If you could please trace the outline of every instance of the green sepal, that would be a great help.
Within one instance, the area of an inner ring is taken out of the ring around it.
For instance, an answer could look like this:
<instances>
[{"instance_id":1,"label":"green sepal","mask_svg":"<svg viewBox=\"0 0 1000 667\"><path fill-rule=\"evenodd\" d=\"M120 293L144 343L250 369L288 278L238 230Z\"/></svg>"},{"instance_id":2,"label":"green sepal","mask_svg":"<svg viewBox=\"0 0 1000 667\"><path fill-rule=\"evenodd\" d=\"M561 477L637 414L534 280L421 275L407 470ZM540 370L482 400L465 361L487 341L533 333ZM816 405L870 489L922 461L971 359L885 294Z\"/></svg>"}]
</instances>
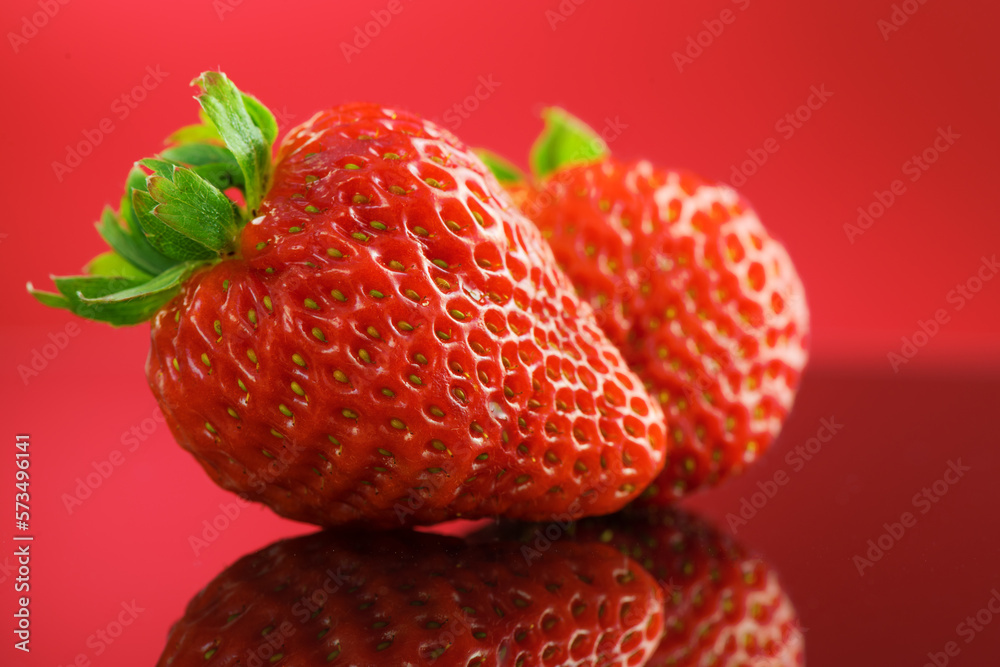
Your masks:
<instances>
[{"instance_id":1,"label":"green sepal","mask_svg":"<svg viewBox=\"0 0 1000 667\"><path fill-rule=\"evenodd\" d=\"M108 306L134 304L146 300L160 300L160 306L170 299L179 289L184 279L199 266L206 263L200 262L186 262L177 265L145 282L137 282L118 290L101 294L91 294L83 293L79 295L81 300L85 303ZM59 283L60 279L54 279L58 288L65 294ZM150 312L151 313L158 309L159 305Z\"/></svg>"},{"instance_id":2,"label":"green sepal","mask_svg":"<svg viewBox=\"0 0 1000 667\"><path fill-rule=\"evenodd\" d=\"M232 152L222 146L209 143L182 143L165 149L160 156L165 159L190 166L195 166L218 162L227 162L239 167Z\"/></svg>"},{"instance_id":3,"label":"green sepal","mask_svg":"<svg viewBox=\"0 0 1000 667\"><path fill-rule=\"evenodd\" d=\"M182 288L182 284L192 271L237 251L240 229L255 213L270 183L272 146L277 137L277 124L272 114L256 99L239 91L221 72L206 72L195 81L203 90L197 98L202 107L200 124L186 126L169 137L168 146L160 155L137 162L129 173L118 212L106 207L96 229L112 249L95 257L85 268L90 275L53 278L58 292L37 291L29 282L28 291L44 305L66 309L85 318L123 326L148 320ZM240 189L246 209L224 194L230 188Z\"/></svg>"},{"instance_id":4,"label":"green sepal","mask_svg":"<svg viewBox=\"0 0 1000 667\"><path fill-rule=\"evenodd\" d=\"M220 255L230 254L233 250L238 227L234 204L224 193L190 169L173 165L168 173L158 171L170 163L163 162L147 180L147 192L158 204L152 212L156 217L175 231Z\"/></svg>"},{"instance_id":5,"label":"green sepal","mask_svg":"<svg viewBox=\"0 0 1000 667\"><path fill-rule=\"evenodd\" d=\"M173 133L166 139L165 143L173 144L216 142L221 143L222 139L219 134L217 129L204 111L205 110L199 110L200 123L188 125L181 128Z\"/></svg>"},{"instance_id":6,"label":"green sepal","mask_svg":"<svg viewBox=\"0 0 1000 667\"><path fill-rule=\"evenodd\" d=\"M154 175L166 178L171 179L174 168L179 165L177 163L159 158L144 158L138 162L152 171ZM149 177L147 176L144 189L149 190Z\"/></svg>"},{"instance_id":7,"label":"green sepal","mask_svg":"<svg viewBox=\"0 0 1000 667\"><path fill-rule=\"evenodd\" d=\"M69 310L69 302L66 297L60 294L38 290L35 289L31 282L27 282L27 289L28 293L42 304L49 307Z\"/></svg>"},{"instance_id":8,"label":"green sepal","mask_svg":"<svg viewBox=\"0 0 1000 667\"><path fill-rule=\"evenodd\" d=\"M152 275L137 268L120 254L112 250L100 254L93 258L84 268L85 272L89 275L111 277L120 277L146 281L152 278Z\"/></svg>"},{"instance_id":9,"label":"green sepal","mask_svg":"<svg viewBox=\"0 0 1000 667\"><path fill-rule=\"evenodd\" d=\"M162 158L187 165L196 173L204 178L217 188L223 191L231 187L243 188L245 184L243 173L232 152L222 146L206 143L186 143L163 150L161 154Z\"/></svg>"},{"instance_id":10,"label":"green sepal","mask_svg":"<svg viewBox=\"0 0 1000 667\"><path fill-rule=\"evenodd\" d=\"M474 149L474 151L495 177L502 185L513 185L525 183L527 179L526 175L514 164L497 154L486 149Z\"/></svg>"},{"instance_id":11,"label":"green sepal","mask_svg":"<svg viewBox=\"0 0 1000 667\"><path fill-rule=\"evenodd\" d=\"M203 92L196 97L217 130L228 149L232 152L244 175L244 193L250 215L254 216L269 185L271 173L271 146L277 134L277 124L272 114L261 104L248 96L243 95L225 75L219 72L205 72L192 83L200 86Z\"/></svg>"},{"instance_id":12,"label":"green sepal","mask_svg":"<svg viewBox=\"0 0 1000 667\"><path fill-rule=\"evenodd\" d=\"M70 299L97 299L127 289L131 289L146 283L145 279L128 278L119 276L104 276L86 275L84 276L53 276L53 282L60 293Z\"/></svg>"},{"instance_id":13,"label":"green sepal","mask_svg":"<svg viewBox=\"0 0 1000 667\"><path fill-rule=\"evenodd\" d=\"M176 263L176 261L162 254L151 245L138 225L125 227L119 222L119 218L110 207L106 207L102 214L101 219L96 225L98 232L108 245L137 269L147 274L154 275L160 273ZM131 213L131 204L128 209Z\"/></svg>"},{"instance_id":14,"label":"green sepal","mask_svg":"<svg viewBox=\"0 0 1000 667\"><path fill-rule=\"evenodd\" d=\"M253 96L241 92L244 105L248 113L251 117L255 125L260 129L268 148L268 157L270 163L270 149L276 140L278 133L278 127L276 119L269 109Z\"/></svg>"},{"instance_id":15,"label":"green sepal","mask_svg":"<svg viewBox=\"0 0 1000 667\"><path fill-rule=\"evenodd\" d=\"M185 279L200 263L184 263L175 266L163 273L150 279L143 278L139 279L119 276L86 276L52 277L60 294L35 290L29 282L28 291L39 301L45 305L68 310L77 315L91 320L105 322L114 326L125 326L137 324L148 320L178 293Z\"/></svg>"},{"instance_id":16,"label":"green sepal","mask_svg":"<svg viewBox=\"0 0 1000 667\"><path fill-rule=\"evenodd\" d=\"M133 306L125 308L108 306L87 302L84 298L95 298L141 285L145 281L122 277L96 276L71 276L67 277L53 277L53 281L59 291L58 294L36 290L28 283L28 291L39 301L47 306L65 309L81 317L92 320L106 322L117 326L137 323L149 318L150 313L140 317L141 310Z\"/></svg>"},{"instance_id":17,"label":"green sepal","mask_svg":"<svg viewBox=\"0 0 1000 667\"><path fill-rule=\"evenodd\" d=\"M245 187L244 177L238 165L234 161L232 164L219 162L192 167L192 171L202 177L218 189L222 191L235 187L243 191Z\"/></svg>"},{"instance_id":18,"label":"green sepal","mask_svg":"<svg viewBox=\"0 0 1000 667\"><path fill-rule=\"evenodd\" d=\"M125 192L122 198L119 211L122 218L127 224L137 235L142 236L143 232L132 207L133 190L146 190L146 182L147 174L136 162L130 170L126 180Z\"/></svg>"},{"instance_id":19,"label":"green sepal","mask_svg":"<svg viewBox=\"0 0 1000 667\"><path fill-rule=\"evenodd\" d=\"M150 244L160 252L168 257L181 261L210 259L217 254L205 246L185 236L172 228L160 219L155 212L158 203L147 191L137 189L132 191L132 206L134 213Z\"/></svg>"},{"instance_id":20,"label":"green sepal","mask_svg":"<svg viewBox=\"0 0 1000 667\"><path fill-rule=\"evenodd\" d=\"M550 107L543 110L542 115L545 125L544 129L531 148L529 160L533 174L539 178L546 176L560 168L572 164L592 162L606 158L609 154L606 143L595 131L582 121L559 107Z\"/></svg>"}]
</instances>

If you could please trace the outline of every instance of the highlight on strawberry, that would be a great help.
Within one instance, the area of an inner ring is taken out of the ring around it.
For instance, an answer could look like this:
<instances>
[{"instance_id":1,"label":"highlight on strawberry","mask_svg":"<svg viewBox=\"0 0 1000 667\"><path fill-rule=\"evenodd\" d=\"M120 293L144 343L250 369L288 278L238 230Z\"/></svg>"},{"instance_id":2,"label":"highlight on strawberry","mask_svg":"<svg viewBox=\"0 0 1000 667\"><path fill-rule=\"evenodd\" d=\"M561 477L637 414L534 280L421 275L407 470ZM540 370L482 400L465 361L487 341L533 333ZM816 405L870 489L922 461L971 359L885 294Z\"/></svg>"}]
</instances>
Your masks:
<instances>
[{"instance_id":1,"label":"highlight on strawberry","mask_svg":"<svg viewBox=\"0 0 1000 667\"><path fill-rule=\"evenodd\" d=\"M221 573L191 600L183 617L173 625L158 664L163 667L200 667L204 665L453 665L466 667L563 665L634 666L645 665L661 636L664 613L662 593L653 578L630 558L605 545L558 544L534 561L523 559L518 543L471 545L453 537L405 531L357 534L325 531L276 543L241 559Z\"/></svg>"},{"instance_id":2,"label":"highlight on strawberry","mask_svg":"<svg viewBox=\"0 0 1000 667\"><path fill-rule=\"evenodd\" d=\"M88 264L85 275L54 278L56 292L28 288L41 303L116 326L152 322L146 377L173 435L218 485L268 505L282 516L323 525L359 523L383 527L500 515L526 520L617 511L647 488L664 466L667 435L663 412L577 294L536 227L522 215L477 156L449 132L413 114L372 104L347 104L320 112L286 136L272 159L277 127L271 112L217 71L196 78L203 122L177 131L159 155L139 161L130 172L120 207L104 210L97 230L111 248Z\"/></svg>"},{"instance_id":3,"label":"highlight on strawberry","mask_svg":"<svg viewBox=\"0 0 1000 667\"><path fill-rule=\"evenodd\" d=\"M488 150L480 153L529 218L537 224L583 300L593 306L602 328L665 411L669 448L665 470L641 499L645 502L667 503L741 472L769 448L790 412L807 358L809 318L804 288L785 246L770 235L748 202L730 187L685 171L662 169L647 161L621 162L609 154L605 142L581 120L556 107L544 111L545 129L530 151L531 177Z\"/></svg>"}]
</instances>

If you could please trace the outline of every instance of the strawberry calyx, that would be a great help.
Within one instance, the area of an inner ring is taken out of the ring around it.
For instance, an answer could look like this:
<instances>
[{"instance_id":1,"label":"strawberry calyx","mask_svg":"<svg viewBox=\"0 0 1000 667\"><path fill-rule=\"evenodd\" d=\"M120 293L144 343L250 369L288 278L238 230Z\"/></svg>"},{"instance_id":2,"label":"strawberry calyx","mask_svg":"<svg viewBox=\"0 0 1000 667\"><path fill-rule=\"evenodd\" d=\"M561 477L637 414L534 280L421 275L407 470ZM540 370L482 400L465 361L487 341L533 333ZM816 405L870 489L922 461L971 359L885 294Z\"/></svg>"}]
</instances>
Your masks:
<instances>
[{"instance_id":1,"label":"strawberry calyx","mask_svg":"<svg viewBox=\"0 0 1000 667\"><path fill-rule=\"evenodd\" d=\"M529 163L532 176L538 181L567 166L597 162L608 158L610 154L606 143L599 134L583 121L559 107L547 107L541 112L544 128L530 149ZM485 149L475 149L476 153L502 186L509 187L527 184L529 179L520 169L507 159L492 151Z\"/></svg>"},{"instance_id":2,"label":"strawberry calyx","mask_svg":"<svg viewBox=\"0 0 1000 667\"><path fill-rule=\"evenodd\" d=\"M527 177L524 172L511 162L498 154L490 150L478 148L473 150L476 154L489 169L501 185L506 186L517 185L526 183Z\"/></svg>"},{"instance_id":3,"label":"strawberry calyx","mask_svg":"<svg viewBox=\"0 0 1000 667\"><path fill-rule=\"evenodd\" d=\"M118 326L137 324L149 319L179 291L184 281L197 269L237 254L241 229L256 215L270 182L272 167L272 148L277 136L277 124L271 112L253 97L243 93L221 72L204 72L191 83L200 87L201 123L182 128L166 139L168 147L157 156L136 161L126 180L125 193L117 211L107 206L95 227L110 248L87 263L84 275L52 277L57 292L40 291L28 283L28 291L44 305L65 309L81 317Z\"/></svg>"},{"instance_id":4,"label":"strawberry calyx","mask_svg":"<svg viewBox=\"0 0 1000 667\"><path fill-rule=\"evenodd\" d=\"M606 142L587 124L560 107L547 107L542 112L544 129L534 143L529 154L529 163L534 177L540 179L566 166L604 160L610 155Z\"/></svg>"}]
</instances>

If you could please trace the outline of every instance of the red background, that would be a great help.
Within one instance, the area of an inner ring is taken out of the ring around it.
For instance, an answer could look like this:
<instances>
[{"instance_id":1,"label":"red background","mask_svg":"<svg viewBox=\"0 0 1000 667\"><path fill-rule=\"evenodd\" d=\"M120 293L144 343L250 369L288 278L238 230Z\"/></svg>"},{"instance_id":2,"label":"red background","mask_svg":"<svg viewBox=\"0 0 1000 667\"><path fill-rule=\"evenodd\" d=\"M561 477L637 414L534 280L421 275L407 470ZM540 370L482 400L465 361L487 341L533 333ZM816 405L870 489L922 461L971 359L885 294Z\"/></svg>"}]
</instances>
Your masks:
<instances>
[{"instance_id":1,"label":"red background","mask_svg":"<svg viewBox=\"0 0 1000 667\"><path fill-rule=\"evenodd\" d=\"M1000 280L989 281L959 310L947 294L1000 249L994 199L1000 146L995 2L903 2L917 11L886 38L878 25L895 11L889 0L807 3L779 0L676 2L399 0L402 10L349 60L341 48L389 1L266 3L260 0L157 3L8 0L1 7L3 215L0 226L3 443L0 505L13 504L14 433L32 434L32 649L28 658L11 650L12 576L4 566L12 550L12 516L0 521L0 609L3 664L68 665L82 652L96 665L150 664L161 650L167 629L193 593L232 560L281 536L309 530L250 507L197 556L187 542L233 498L214 487L160 425L131 453L121 439L155 412L142 372L148 328L116 330L85 322L36 376L18 372L73 318L38 306L23 290L28 279L45 286L48 273L75 273L102 245L92 226L104 204L117 203L129 163L156 152L166 134L196 118L189 81L204 69L221 69L277 112L283 131L322 107L359 99L397 105L440 119L471 145L490 146L523 164L544 104L561 104L599 128L609 117L627 126L610 147L621 158L645 157L723 180L772 136L779 147L742 187L772 231L787 244L807 286L813 322L812 363L796 410L773 455L743 478L693 503L721 521L780 468L792 479L737 535L779 567L803 616L810 665L921 664L955 635L955 624L982 608L1000 582L996 476L1000 472L994 416L1000 406ZM873 568L860 577L850 559L912 504L910 498L959 457L973 469ZM822 418L833 416L846 426L803 470L793 472L784 456L816 433ZM955 665L992 665L1000 652L999 618L952 658ZM897 374L886 358L941 308L950 318ZM907 190L852 244L843 229L898 178ZM125 460L70 514L61 498L118 449ZM145 611L100 655L86 642L132 600ZM915 183L902 168L949 126L959 137ZM832 94L790 137L775 124L808 100L813 85ZM735 19L679 69L674 57L728 9ZM475 93L481 76L496 86L459 124L447 111ZM68 174L53 171L88 134L101 140ZM142 84L149 67L165 75L130 109L119 100ZM574 9L553 25L559 7Z\"/></svg>"}]
</instances>

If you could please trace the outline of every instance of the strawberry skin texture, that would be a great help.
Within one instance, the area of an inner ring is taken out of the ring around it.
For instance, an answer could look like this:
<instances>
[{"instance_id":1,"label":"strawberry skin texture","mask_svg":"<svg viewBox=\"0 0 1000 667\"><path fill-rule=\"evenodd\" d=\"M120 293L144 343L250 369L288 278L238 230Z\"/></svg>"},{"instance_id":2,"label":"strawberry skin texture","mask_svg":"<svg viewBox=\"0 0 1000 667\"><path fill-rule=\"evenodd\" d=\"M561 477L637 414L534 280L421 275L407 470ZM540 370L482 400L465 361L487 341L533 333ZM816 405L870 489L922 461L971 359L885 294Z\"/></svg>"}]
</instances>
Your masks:
<instances>
[{"instance_id":1,"label":"strawberry skin texture","mask_svg":"<svg viewBox=\"0 0 1000 667\"><path fill-rule=\"evenodd\" d=\"M589 546L612 546L637 561L662 586L665 602L664 633L656 651L649 657L645 667L759 667L800 667L805 664L804 632L796 611L773 568L700 518L674 507L632 507L612 516L587 518L571 524L506 524L485 529L470 539L513 539L537 548L546 544L566 542Z\"/></svg>"},{"instance_id":2,"label":"strawberry skin texture","mask_svg":"<svg viewBox=\"0 0 1000 667\"><path fill-rule=\"evenodd\" d=\"M799 667L805 664L803 630L796 612L775 571L761 559L748 553L729 536L719 532L701 519L677 509L649 507L643 510L627 509L623 516L584 519L575 526L577 542L609 544L636 559L657 579L664 590L666 615L662 641L646 667L692 667L709 664L719 667L751 667L757 665L772 667Z\"/></svg>"},{"instance_id":3,"label":"strawberry skin texture","mask_svg":"<svg viewBox=\"0 0 1000 667\"><path fill-rule=\"evenodd\" d=\"M564 168L532 188L519 187L511 194L542 231L584 301L594 306L599 323L663 408L668 424L669 459L657 483L642 497L644 501L667 503L697 489L713 486L732 474L739 473L769 447L791 408L800 376L807 360L808 311L802 284L784 247L769 235L748 203L728 186L707 181L693 174L656 168L647 162L625 163L609 160Z\"/></svg>"},{"instance_id":4,"label":"strawberry skin texture","mask_svg":"<svg viewBox=\"0 0 1000 667\"><path fill-rule=\"evenodd\" d=\"M453 136L416 116L358 103L322 112L288 135L280 148L272 183L258 216L243 229L239 253L195 274L154 318L147 376L174 435L220 486L265 503L285 517L322 525L361 523L385 527L496 515L545 520L576 506L585 514L604 514L621 508L650 484L665 462L666 433L661 410L598 327L590 307L580 302L536 228L521 215L480 161Z\"/></svg>"},{"instance_id":5,"label":"strawberry skin texture","mask_svg":"<svg viewBox=\"0 0 1000 667\"><path fill-rule=\"evenodd\" d=\"M529 564L517 543L470 546L455 538L429 534L397 532L357 534L328 531L276 543L233 564L192 599L183 618L173 626L158 664L162 667L215 667L253 664L284 665L434 665L469 667L638 666L650 656L662 631L663 597L655 581L638 564L610 547L560 544Z\"/></svg>"}]
</instances>

